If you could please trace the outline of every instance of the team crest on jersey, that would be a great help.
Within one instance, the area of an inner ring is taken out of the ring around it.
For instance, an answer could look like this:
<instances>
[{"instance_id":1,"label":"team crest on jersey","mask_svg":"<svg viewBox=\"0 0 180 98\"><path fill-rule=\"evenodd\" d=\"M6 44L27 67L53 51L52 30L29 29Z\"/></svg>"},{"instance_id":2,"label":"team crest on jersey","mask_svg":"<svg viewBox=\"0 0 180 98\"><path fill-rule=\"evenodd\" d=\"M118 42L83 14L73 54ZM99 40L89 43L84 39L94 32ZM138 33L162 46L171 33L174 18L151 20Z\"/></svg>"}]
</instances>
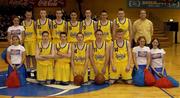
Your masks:
<instances>
[{"instance_id":1,"label":"team crest on jersey","mask_svg":"<svg viewBox=\"0 0 180 98\"><path fill-rule=\"evenodd\" d=\"M116 58L120 60L125 58L125 54L116 54Z\"/></svg>"},{"instance_id":2,"label":"team crest on jersey","mask_svg":"<svg viewBox=\"0 0 180 98\"><path fill-rule=\"evenodd\" d=\"M92 32L84 32L84 36L88 36L92 35Z\"/></svg>"},{"instance_id":3,"label":"team crest on jersey","mask_svg":"<svg viewBox=\"0 0 180 98\"><path fill-rule=\"evenodd\" d=\"M103 61L104 57L104 55L95 55L95 59L101 61Z\"/></svg>"}]
</instances>

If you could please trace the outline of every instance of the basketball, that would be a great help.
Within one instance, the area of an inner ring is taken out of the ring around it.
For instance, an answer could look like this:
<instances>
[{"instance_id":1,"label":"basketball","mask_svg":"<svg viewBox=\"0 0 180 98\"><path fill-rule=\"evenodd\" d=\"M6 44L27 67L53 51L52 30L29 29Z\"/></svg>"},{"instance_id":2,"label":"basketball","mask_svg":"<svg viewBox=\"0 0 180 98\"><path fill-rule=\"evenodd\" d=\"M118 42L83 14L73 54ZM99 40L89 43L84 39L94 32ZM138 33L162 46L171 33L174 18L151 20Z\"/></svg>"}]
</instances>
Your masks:
<instances>
[{"instance_id":1,"label":"basketball","mask_svg":"<svg viewBox=\"0 0 180 98\"><path fill-rule=\"evenodd\" d=\"M99 85L104 84L105 80L105 78L103 74L97 74L95 78L95 83Z\"/></svg>"},{"instance_id":2,"label":"basketball","mask_svg":"<svg viewBox=\"0 0 180 98\"><path fill-rule=\"evenodd\" d=\"M84 83L84 78L80 75L76 75L74 78L74 84L78 86L79 86Z\"/></svg>"}]
</instances>

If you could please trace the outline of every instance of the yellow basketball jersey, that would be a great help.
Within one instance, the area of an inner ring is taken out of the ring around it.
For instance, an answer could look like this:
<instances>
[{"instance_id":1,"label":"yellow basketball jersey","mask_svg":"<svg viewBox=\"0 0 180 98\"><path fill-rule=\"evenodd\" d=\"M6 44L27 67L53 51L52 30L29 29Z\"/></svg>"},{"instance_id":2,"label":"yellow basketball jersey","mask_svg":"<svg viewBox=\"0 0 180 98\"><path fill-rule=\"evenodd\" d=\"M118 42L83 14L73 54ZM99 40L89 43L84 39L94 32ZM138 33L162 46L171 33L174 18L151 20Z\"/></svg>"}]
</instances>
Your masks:
<instances>
[{"instance_id":1,"label":"yellow basketball jersey","mask_svg":"<svg viewBox=\"0 0 180 98\"><path fill-rule=\"evenodd\" d=\"M26 24L24 20L22 23L23 27L24 25L25 31L25 41L32 41L36 40L35 26L34 22L35 21L31 20L31 24L29 25Z\"/></svg>"},{"instance_id":2,"label":"yellow basketball jersey","mask_svg":"<svg viewBox=\"0 0 180 98\"><path fill-rule=\"evenodd\" d=\"M104 41L101 47L102 48L98 48L96 43L97 42L93 41L93 46L92 44L94 53L94 58L95 64L100 64L104 64L105 60L105 55L106 57L105 53L106 55L106 42ZM103 66L105 65L101 65Z\"/></svg>"},{"instance_id":3,"label":"yellow basketball jersey","mask_svg":"<svg viewBox=\"0 0 180 98\"><path fill-rule=\"evenodd\" d=\"M85 63L86 55L87 45L85 42L84 45L82 49L79 49L77 45L78 44L75 44L74 55L74 64L77 65L84 65Z\"/></svg>"},{"instance_id":4,"label":"yellow basketball jersey","mask_svg":"<svg viewBox=\"0 0 180 98\"><path fill-rule=\"evenodd\" d=\"M80 22L78 22L76 26L72 26L71 22L68 22L68 35L67 33L68 42L74 42L72 43L77 42L76 40L76 36L79 31L80 33Z\"/></svg>"},{"instance_id":5,"label":"yellow basketball jersey","mask_svg":"<svg viewBox=\"0 0 180 98\"><path fill-rule=\"evenodd\" d=\"M60 39L60 34L61 32L65 32L65 21L63 19L62 21L59 25L56 21L57 20L53 20L53 28L52 37L58 39Z\"/></svg>"},{"instance_id":6,"label":"yellow basketball jersey","mask_svg":"<svg viewBox=\"0 0 180 98\"><path fill-rule=\"evenodd\" d=\"M68 53L70 46L70 44L69 43L65 43L67 44L63 47L61 47L61 43L60 43L56 44L57 53L58 52L60 52L66 54ZM64 62L70 62L70 58L58 58L57 60Z\"/></svg>"},{"instance_id":7,"label":"yellow basketball jersey","mask_svg":"<svg viewBox=\"0 0 180 98\"><path fill-rule=\"evenodd\" d=\"M83 20L82 24L83 24L82 32L84 35L84 41L87 42L85 41L90 41L95 40L95 38L94 31L95 33L94 26L94 20L91 20L91 23L88 25L86 24L84 20Z\"/></svg>"},{"instance_id":8,"label":"yellow basketball jersey","mask_svg":"<svg viewBox=\"0 0 180 98\"><path fill-rule=\"evenodd\" d=\"M37 39L40 39L41 41L42 37L42 32L44 31L48 31L49 33L49 38L51 38L50 28L49 24L51 23L49 23L50 19L46 18L46 20L45 24L41 24L40 21L40 19L37 20Z\"/></svg>"},{"instance_id":9,"label":"yellow basketball jersey","mask_svg":"<svg viewBox=\"0 0 180 98\"><path fill-rule=\"evenodd\" d=\"M52 50L52 43L50 41L48 47L47 48L43 48L42 42L41 42L37 44L39 45L38 46L40 50L40 55L47 56L45 55L50 55ZM48 59L50 60L39 61L38 63L42 65L48 65L52 64L52 59Z\"/></svg>"},{"instance_id":10,"label":"yellow basketball jersey","mask_svg":"<svg viewBox=\"0 0 180 98\"><path fill-rule=\"evenodd\" d=\"M126 18L124 23L120 23L118 18L116 18L116 24L117 24L119 28L123 29L125 31L124 34L124 39L129 40L129 20L130 19Z\"/></svg>"},{"instance_id":11,"label":"yellow basketball jersey","mask_svg":"<svg viewBox=\"0 0 180 98\"><path fill-rule=\"evenodd\" d=\"M122 62L120 63L124 62L128 62L128 54L127 45L127 41L125 40L123 40L123 46L121 47L119 47L116 40L114 40L113 43L113 56L114 60L113 58L114 62L114 63L118 63Z\"/></svg>"},{"instance_id":12,"label":"yellow basketball jersey","mask_svg":"<svg viewBox=\"0 0 180 98\"><path fill-rule=\"evenodd\" d=\"M103 32L103 39L106 40L110 41L112 39L111 32L111 21L109 19L108 22L106 25L102 25L100 21L98 21L98 29L101 29Z\"/></svg>"}]
</instances>

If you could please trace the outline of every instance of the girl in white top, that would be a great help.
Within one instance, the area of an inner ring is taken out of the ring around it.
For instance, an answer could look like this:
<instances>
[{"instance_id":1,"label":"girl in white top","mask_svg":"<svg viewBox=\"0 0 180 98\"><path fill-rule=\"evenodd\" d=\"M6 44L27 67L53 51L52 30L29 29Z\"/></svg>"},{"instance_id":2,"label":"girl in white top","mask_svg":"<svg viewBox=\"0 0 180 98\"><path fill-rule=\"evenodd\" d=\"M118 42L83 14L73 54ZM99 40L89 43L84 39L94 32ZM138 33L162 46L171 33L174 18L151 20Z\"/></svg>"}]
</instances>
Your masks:
<instances>
[{"instance_id":1,"label":"girl in white top","mask_svg":"<svg viewBox=\"0 0 180 98\"><path fill-rule=\"evenodd\" d=\"M12 37L13 35L17 35L19 37L20 41L21 44L23 41L23 35L25 30L23 26L19 25L20 21L20 18L17 16L16 15L13 19L13 25L9 27L7 31L8 33L8 40L11 46L12 42Z\"/></svg>"},{"instance_id":2,"label":"girl in white top","mask_svg":"<svg viewBox=\"0 0 180 98\"><path fill-rule=\"evenodd\" d=\"M152 72L156 79L159 79L159 76L164 75L162 76L167 76L164 64L164 57L165 53L164 49L161 49L160 47L159 40L155 38L155 39L152 40L151 44L151 48L150 52L151 56L151 68L153 69Z\"/></svg>"},{"instance_id":3,"label":"girl in white top","mask_svg":"<svg viewBox=\"0 0 180 98\"><path fill-rule=\"evenodd\" d=\"M133 59L136 69L140 69L139 68L144 70L145 68L148 69L150 62L150 48L144 45L146 45L146 40L144 36L140 36L138 39L138 43L139 45L133 48Z\"/></svg>"},{"instance_id":4,"label":"girl in white top","mask_svg":"<svg viewBox=\"0 0 180 98\"><path fill-rule=\"evenodd\" d=\"M20 44L20 40L18 36L12 36L12 45L7 48L7 56L6 58L9 65L8 68L8 76L13 70L17 70L18 73L20 78L20 83L21 85L25 85L26 83L26 73L24 64L25 58L25 48L21 45Z\"/></svg>"}]
</instances>

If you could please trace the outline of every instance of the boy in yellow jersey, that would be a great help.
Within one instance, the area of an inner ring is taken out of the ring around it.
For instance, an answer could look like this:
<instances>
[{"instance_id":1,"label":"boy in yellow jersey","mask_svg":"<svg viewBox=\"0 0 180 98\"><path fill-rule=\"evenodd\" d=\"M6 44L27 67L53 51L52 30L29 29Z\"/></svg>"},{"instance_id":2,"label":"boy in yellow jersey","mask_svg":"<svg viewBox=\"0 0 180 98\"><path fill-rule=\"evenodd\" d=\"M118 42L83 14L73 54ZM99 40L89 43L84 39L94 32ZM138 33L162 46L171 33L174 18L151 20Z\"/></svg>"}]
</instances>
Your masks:
<instances>
[{"instance_id":1,"label":"boy in yellow jersey","mask_svg":"<svg viewBox=\"0 0 180 98\"><path fill-rule=\"evenodd\" d=\"M131 84L132 82L132 75L131 77L132 70L130 68L131 53L131 49L129 41L123 39L123 37L124 31L121 29L117 29L115 34L116 38L116 40L115 40L111 43L110 50L110 80L111 78L110 83L112 84L117 80L121 79L126 82L124 83Z\"/></svg>"},{"instance_id":2,"label":"boy in yellow jersey","mask_svg":"<svg viewBox=\"0 0 180 98\"><path fill-rule=\"evenodd\" d=\"M43 33L42 31L42 41L37 44L36 54L37 64L37 80L38 80L40 84L47 84L45 83L50 84L51 82L52 79L53 81L53 62L52 58L54 58L54 45L50 42L49 37L49 33L48 31L44 31Z\"/></svg>"},{"instance_id":3,"label":"boy in yellow jersey","mask_svg":"<svg viewBox=\"0 0 180 98\"><path fill-rule=\"evenodd\" d=\"M83 19L82 26L82 32L84 35L84 41L87 43L89 43L95 40L95 38L94 33L96 29L97 31L97 22L91 19L91 17L92 13L90 9L88 9L85 11L85 15L86 17L84 21Z\"/></svg>"},{"instance_id":4,"label":"boy in yellow jersey","mask_svg":"<svg viewBox=\"0 0 180 98\"><path fill-rule=\"evenodd\" d=\"M66 32L66 21L62 20L62 16L63 16L62 10L58 9L60 10L56 10L56 19L52 21L54 22L52 22L53 28L52 33L53 43L56 44L60 42L60 33L62 32Z\"/></svg>"},{"instance_id":5,"label":"boy in yellow jersey","mask_svg":"<svg viewBox=\"0 0 180 98\"><path fill-rule=\"evenodd\" d=\"M51 40L51 35L52 23L51 19L47 18L46 19L47 13L45 9L41 9L43 10L40 10L40 20L39 18L36 22L37 27L36 25L37 37L37 42L40 42L42 39L42 32L44 31L48 31L49 33L49 40Z\"/></svg>"},{"instance_id":6,"label":"boy in yellow jersey","mask_svg":"<svg viewBox=\"0 0 180 98\"><path fill-rule=\"evenodd\" d=\"M92 42L92 44L90 46L90 59L92 66L93 69L91 69L90 74L90 79L93 80L94 80L96 75L99 73L100 73L104 74L105 78L105 80L109 80L109 72L108 68L109 56L109 49L108 44L104 41L103 40L103 34L102 30L100 30L98 29L95 33L96 40Z\"/></svg>"},{"instance_id":7,"label":"boy in yellow jersey","mask_svg":"<svg viewBox=\"0 0 180 98\"><path fill-rule=\"evenodd\" d=\"M56 61L54 71L55 71L54 75L55 73L54 77L55 75L55 84L69 84L70 78L70 62L71 52L71 48L69 43L67 43L67 33L65 32L61 32L60 34L60 38L61 42L56 44L55 49L55 55Z\"/></svg>"},{"instance_id":8,"label":"boy in yellow jersey","mask_svg":"<svg viewBox=\"0 0 180 98\"><path fill-rule=\"evenodd\" d=\"M115 30L120 28L124 30L124 38L122 39L128 40L131 44L132 38L132 23L130 19L125 17L125 13L123 9L121 8L118 10L117 17L118 18L114 19L114 24L113 22L114 26L113 24L114 28L113 26L114 31L113 29L114 32L117 31ZM114 33L113 36L115 35Z\"/></svg>"},{"instance_id":9,"label":"boy in yellow jersey","mask_svg":"<svg viewBox=\"0 0 180 98\"><path fill-rule=\"evenodd\" d=\"M71 63L71 67L73 75L74 78L76 75L80 75L84 77L84 82L88 82L88 69L87 71L88 65L89 46L85 43L84 43L83 39L84 41L84 35L82 33L79 33L76 35L77 41L78 42L73 44L75 45L72 45L72 50Z\"/></svg>"},{"instance_id":10,"label":"boy in yellow jersey","mask_svg":"<svg viewBox=\"0 0 180 98\"><path fill-rule=\"evenodd\" d=\"M24 40L24 45L26 52L26 60L27 72L30 68L31 63L33 66L32 70L33 69L36 69L36 61L35 57L36 47L36 38L35 25L36 25L34 21L33 19L32 21L32 11L26 11L25 16L26 18L23 22L22 20L22 25L23 25L25 29ZM32 64L31 62L32 59Z\"/></svg>"},{"instance_id":11,"label":"boy in yellow jersey","mask_svg":"<svg viewBox=\"0 0 180 98\"><path fill-rule=\"evenodd\" d=\"M67 29L68 33L67 38L68 38L68 42L73 43L77 42L76 39L76 37L77 33L81 31L81 22L77 21L77 15L76 11L72 11L70 15L71 20L68 22L68 26Z\"/></svg>"},{"instance_id":12,"label":"boy in yellow jersey","mask_svg":"<svg viewBox=\"0 0 180 98\"><path fill-rule=\"evenodd\" d=\"M112 39L112 33L111 35L112 31L112 23L109 19L108 21L108 16L107 11L103 10L102 12L101 10L101 20L98 21L98 29L101 29L103 32L103 40L107 40L105 41L110 42Z\"/></svg>"}]
</instances>

